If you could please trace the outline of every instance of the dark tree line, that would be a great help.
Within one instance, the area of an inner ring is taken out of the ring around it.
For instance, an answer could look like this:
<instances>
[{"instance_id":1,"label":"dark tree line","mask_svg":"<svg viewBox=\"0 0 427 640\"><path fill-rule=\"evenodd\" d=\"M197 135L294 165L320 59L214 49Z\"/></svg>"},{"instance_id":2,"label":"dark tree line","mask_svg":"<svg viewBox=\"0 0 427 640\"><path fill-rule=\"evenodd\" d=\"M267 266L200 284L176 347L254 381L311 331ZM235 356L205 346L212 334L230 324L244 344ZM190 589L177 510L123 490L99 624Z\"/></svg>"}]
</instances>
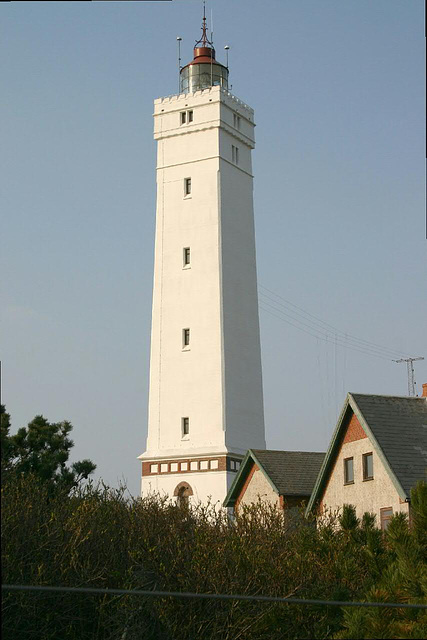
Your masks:
<instances>
[{"instance_id":1,"label":"dark tree line","mask_svg":"<svg viewBox=\"0 0 427 640\"><path fill-rule=\"evenodd\" d=\"M37 465L24 472L14 456L17 469L7 469L2 486L2 544L3 582L13 584L52 585L258 595L293 596L300 598L426 603L427 588L427 486L422 483L412 493L413 521L410 529L404 516L395 515L385 535L377 528L374 516L367 514L359 521L352 506L346 507L340 515L327 517L320 525L288 519L273 508L260 503L244 510L233 522L213 505L191 509L170 504L158 496L133 500L123 488L116 490L100 485L79 482L79 470L71 468L74 480L62 482L63 459L50 475ZM5 639L76 640L194 640L272 640L290 638L427 638L427 617L424 610L394 609L345 609L329 606L302 606L253 602L175 599L128 596L91 596L67 593L4 592L3 597L2 635Z\"/></svg>"}]
</instances>

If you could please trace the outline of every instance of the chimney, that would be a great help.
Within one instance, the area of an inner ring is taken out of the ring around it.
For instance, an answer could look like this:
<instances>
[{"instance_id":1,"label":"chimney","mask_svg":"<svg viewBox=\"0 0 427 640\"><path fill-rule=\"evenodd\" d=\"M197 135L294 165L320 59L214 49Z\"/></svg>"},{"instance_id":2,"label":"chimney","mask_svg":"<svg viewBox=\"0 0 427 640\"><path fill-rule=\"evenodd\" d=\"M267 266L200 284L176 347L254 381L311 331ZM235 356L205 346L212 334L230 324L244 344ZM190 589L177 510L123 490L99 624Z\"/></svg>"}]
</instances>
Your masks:
<instances>
[{"instance_id":1,"label":"chimney","mask_svg":"<svg viewBox=\"0 0 427 640\"><path fill-rule=\"evenodd\" d=\"M423 383L422 388L423 386L423 390L422 397L427 397L427 383Z\"/></svg>"}]
</instances>

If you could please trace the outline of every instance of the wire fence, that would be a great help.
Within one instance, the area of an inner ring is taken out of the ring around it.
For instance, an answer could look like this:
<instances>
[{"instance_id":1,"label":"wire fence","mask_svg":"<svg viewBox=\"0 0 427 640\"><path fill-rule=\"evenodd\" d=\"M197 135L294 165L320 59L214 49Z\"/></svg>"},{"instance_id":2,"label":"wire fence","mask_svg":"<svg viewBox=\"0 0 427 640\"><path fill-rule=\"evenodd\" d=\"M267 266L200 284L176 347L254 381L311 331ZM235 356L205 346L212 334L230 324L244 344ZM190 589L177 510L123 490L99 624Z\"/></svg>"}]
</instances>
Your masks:
<instances>
[{"instance_id":1,"label":"wire fence","mask_svg":"<svg viewBox=\"0 0 427 640\"><path fill-rule=\"evenodd\" d=\"M81 593L91 595L123 595L157 597L187 598L204 599L248 601L303 605L320 606L359 607L386 608L427 609L427 604L398 603L382 602L363 602L328 600L306 599L256 595L230 594L217 594L182 592L140 590L136 589L132 590L123 589L107 588L68 587L52 586L22 585L13 585L3 584L1 590L10 591L59 592Z\"/></svg>"}]
</instances>

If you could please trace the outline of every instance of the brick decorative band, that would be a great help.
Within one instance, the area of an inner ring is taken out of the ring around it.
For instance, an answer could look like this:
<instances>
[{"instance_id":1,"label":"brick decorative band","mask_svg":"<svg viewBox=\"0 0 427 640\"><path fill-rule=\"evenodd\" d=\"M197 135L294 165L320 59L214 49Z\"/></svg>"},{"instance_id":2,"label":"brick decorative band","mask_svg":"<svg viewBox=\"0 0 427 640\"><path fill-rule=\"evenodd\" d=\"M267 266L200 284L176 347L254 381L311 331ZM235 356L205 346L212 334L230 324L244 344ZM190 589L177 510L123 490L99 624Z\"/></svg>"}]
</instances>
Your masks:
<instances>
[{"instance_id":1,"label":"brick decorative band","mask_svg":"<svg viewBox=\"0 0 427 640\"><path fill-rule=\"evenodd\" d=\"M190 473L199 472L226 471L237 472L240 466L241 459L228 456L204 456L206 457L176 459L170 460L155 460L142 462L142 476L150 476L157 475Z\"/></svg>"}]
</instances>

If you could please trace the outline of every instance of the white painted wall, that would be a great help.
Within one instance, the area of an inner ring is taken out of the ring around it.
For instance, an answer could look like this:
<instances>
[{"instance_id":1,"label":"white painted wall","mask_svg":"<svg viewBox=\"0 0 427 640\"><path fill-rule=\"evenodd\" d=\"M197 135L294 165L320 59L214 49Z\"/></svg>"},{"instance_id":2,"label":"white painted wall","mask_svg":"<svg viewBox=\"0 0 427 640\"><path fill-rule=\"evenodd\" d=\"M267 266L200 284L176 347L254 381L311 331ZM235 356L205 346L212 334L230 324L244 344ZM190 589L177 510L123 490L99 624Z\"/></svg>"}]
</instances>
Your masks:
<instances>
[{"instance_id":1,"label":"white painted wall","mask_svg":"<svg viewBox=\"0 0 427 640\"><path fill-rule=\"evenodd\" d=\"M346 504L353 504L356 508L357 517L362 517L365 512L370 512L376 514L378 527L380 523L380 508L392 507L394 512L401 512L408 513L409 503L400 503L399 496L388 474L368 438L363 439L343 444L322 500L323 505L334 510ZM373 467L374 479L363 481L362 455L373 451ZM354 457L354 484L344 485L344 458Z\"/></svg>"},{"instance_id":2,"label":"white painted wall","mask_svg":"<svg viewBox=\"0 0 427 640\"><path fill-rule=\"evenodd\" d=\"M279 496L273 489L260 469L257 469L252 476L244 493L240 501L239 505L248 505L257 503L260 498L265 503L277 506L279 505Z\"/></svg>"},{"instance_id":3,"label":"white painted wall","mask_svg":"<svg viewBox=\"0 0 427 640\"><path fill-rule=\"evenodd\" d=\"M140 459L230 452L245 455L247 448L265 448L261 365L256 274L251 151L254 146L253 110L218 86L203 91L155 100L154 135L158 143L157 170L157 202L147 450ZM181 417L190 417L190 436L183 439L181 432ZM190 328L190 348L182 350L182 328ZM183 247L191 248L191 267L183 268ZM193 122L181 125L180 112L193 110ZM184 197L184 180L191 176L192 192L190 197ZM239 147L239 166L232 165L232 145ZM233 128L233 112L240 115L240 130ZM217 499L224 500L227 490L224 480ZM170 489L165 475L155 481Z\"/></svg>"},{"instance_id":4,"label":"white painted wall","mask_svg":"<svg viewBox=\"0 0 427 640\"><path fill-rule=\"evenodd\" d=\"M235 473L216 471L211 472L176 474L169 474L146 477L142 478L141 494L144 496L154 493L158 493L163 496L173 497L175 489L180 482L185 481L191 486L193 493L189 500L190 504L195 505L199 503L207 504L208 502L215 503L218 507L222 507L222 503L235 477Z\"/></svg>"}]
</instances>

